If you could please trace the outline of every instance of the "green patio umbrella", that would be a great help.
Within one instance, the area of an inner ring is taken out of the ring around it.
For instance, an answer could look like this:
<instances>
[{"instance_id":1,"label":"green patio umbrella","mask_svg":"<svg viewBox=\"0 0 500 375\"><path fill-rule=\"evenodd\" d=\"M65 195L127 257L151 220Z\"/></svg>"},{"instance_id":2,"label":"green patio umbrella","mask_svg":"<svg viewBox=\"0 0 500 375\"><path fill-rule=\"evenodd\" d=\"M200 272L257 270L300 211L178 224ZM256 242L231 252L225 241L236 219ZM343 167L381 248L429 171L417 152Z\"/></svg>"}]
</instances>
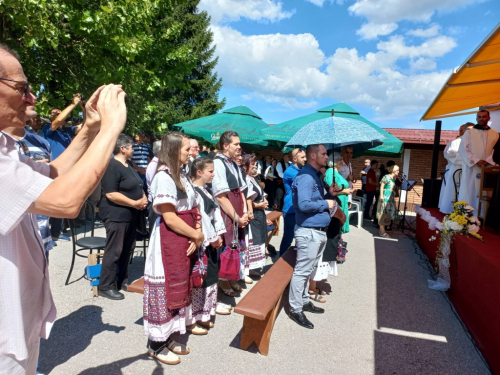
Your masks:
<instances>
[{"instance_id":1,"label":"green patio umbrella","mask_svg":"<svg viewBox=\"0 0 500 375\"><path fill-rule=\"evenodd\" d=\"M392 157L401 156L402 150L403 142L389 133L362 117L358 112L348 105L344 103L338 103L321 109L320 108L317 112L281 123L273 126L269 126L261 131L262 135L262 139L267 141L271 144L269 145L284 149L286 144L297 131L304 126L312 122L332 116L332 109L334 112L334 116L359 120L374 128L385 136L385 138L382 145L369 149L354 157L365 155L387 157Z\"/></svg>"},{"instance_id":2,"label":"green patio umbrella","mask_svg":"<svg viewBox=\"0 0 500 375\"><path fill-rule=\"evenodd\" d=\"M239 134L241 143L246 145L250 148L256 149L260 149L268 147L268 142L263 140L261 134L260 130L269 127L259 116L246 106L243 105L228 109L220 113L176 124L171 127L175 130L180 131L196 138L201 138L211 143L217 143L222 133L228 130L234 131Z\"/></svg>"}]
</instances>

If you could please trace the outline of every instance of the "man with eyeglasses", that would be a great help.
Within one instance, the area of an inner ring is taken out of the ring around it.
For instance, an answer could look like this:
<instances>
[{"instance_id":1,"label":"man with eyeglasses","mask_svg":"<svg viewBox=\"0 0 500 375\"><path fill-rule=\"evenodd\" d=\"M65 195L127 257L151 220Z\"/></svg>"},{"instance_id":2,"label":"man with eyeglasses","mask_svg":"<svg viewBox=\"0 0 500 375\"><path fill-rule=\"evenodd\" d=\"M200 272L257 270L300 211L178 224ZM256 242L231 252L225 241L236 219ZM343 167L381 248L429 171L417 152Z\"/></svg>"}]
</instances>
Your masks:
<instances>
[{"instance_id":1,"label":"man with eyeglasses","mask_svg":"<svg viewBox=\"0 0 500 375\"><path fill-rule=\"evenodd\" d=\"M286 170L283 175L283 182L285 194L284 197L283 213L284 221L284 230L279 252L281 257L288 249L290 247L294 237L295 219L295 212L292 200L292 184L299 171L306 163L306 153L304 148L297 148L293 150L291 155L292 159L292 163Z\"/></svg>"},{"instance_id":2,"label":"man with eyeglasses","mask_svg":"<svg viewBox=\"0 0 500 375\"><path fill-rule=\"evenodd\" d=\"M87 102L87 121L69 147L58 159L48 163L35 161L19 152L14 139L2 130L13 127L24 128L27 112L34 103L29 91L29 85L17 55L0 43L0 178L2 182L0 197L0 282L0 338L0 372L11 375L24 374L35 374L38 358L40 337L47 338L56 317L56 310L51 293L47 265L41 238L38 232L35 215L40 214L55 217L75 218L85 200L95 188L108 165L116 141L126 122L125 94L119 85L101 86Z\"/></svg>"}]
</instances>

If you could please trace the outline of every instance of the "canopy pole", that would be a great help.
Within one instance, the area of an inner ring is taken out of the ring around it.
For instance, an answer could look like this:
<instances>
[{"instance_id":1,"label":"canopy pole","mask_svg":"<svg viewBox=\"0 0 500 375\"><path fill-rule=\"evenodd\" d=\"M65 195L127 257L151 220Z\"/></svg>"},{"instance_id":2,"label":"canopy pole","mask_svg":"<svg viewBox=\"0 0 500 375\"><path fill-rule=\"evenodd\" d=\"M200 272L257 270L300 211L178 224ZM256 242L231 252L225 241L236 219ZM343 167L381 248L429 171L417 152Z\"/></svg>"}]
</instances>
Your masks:
<instances>
[{"instance_id":1,"label":"canopy pole","mask_svg":"<svg viewBox=\"0 0 500 375\"><path fill-rule=\"evenodd\" d=\"M440 143L441 127L442 123L441 119L436 121L435 130L434 141L432 158L431 179L436 179L437 177L438 162L439 148Z\"/></svg>"},{"instance_id":2,"label":"canopy pole","mask_svg":"<svg viewBox=\"0 0 500 375\"><path fill-rule=\"evenodd\" d=\"M334 116L334 109L331 110L332 116L333 118Z\"/></svg>"}]
</instances>

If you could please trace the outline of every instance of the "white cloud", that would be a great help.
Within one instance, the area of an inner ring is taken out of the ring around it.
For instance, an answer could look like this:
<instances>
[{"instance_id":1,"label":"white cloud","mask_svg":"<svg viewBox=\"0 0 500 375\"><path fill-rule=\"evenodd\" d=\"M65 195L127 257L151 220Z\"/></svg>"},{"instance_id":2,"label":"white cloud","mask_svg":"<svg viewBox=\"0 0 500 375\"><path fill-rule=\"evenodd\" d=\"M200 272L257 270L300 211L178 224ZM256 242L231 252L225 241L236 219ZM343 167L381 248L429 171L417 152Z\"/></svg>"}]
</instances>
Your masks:
<instances>
[{"instance_id":1,"label":"white cloud","mask_svg":"<svg viewBox=\"0 0 500 375\"><path fill-rule=\"evenodd\" d=\"M357 0L354 4L349 7L349 11L353 14L367 19L368 23L363 25L358 32L364 39L375 38L379 35L388 35L387 28L382 26L396 23L403 20L407 20L421 22L429 22L432 16L436 12L449 12L454 10L471 4L486 1L484 0L382 0ZM363 33L363 29L373 31L370 33ZM377 29L383 32L379 34L376 34Z\"/></svg>"},{"instance_id":2,"label":"white cloud","mask_svg":"<svg viewBox=\"0 0 500 375\"><path fill-rule=\"evenodd\" d=\"M212 19L212 24L218 24L224 22L235 22L243 18L258 21L266 21L275 22L292 16L295 11L284 11L282 2L274 0L201 0L198 6L200 10L206 10Z\"/></svg>"},{"instance_id":3,"label":"white cloud","mask_svg":"<svg viewBox=\"0 0 500 375\"><path fill-rule=\"evenodd\" d=\"M435 59L441 57L457 45L452 38L445 36L436 36L416 45L407 45L404 36L394 36L383 42L377 43L377 51L360 55L356 49L338 48L332 56L328 57L324 55L315 37L310 34L287 35L279 34L246 36L229 27L213 26L214 38L219 58L218 71L223 80L225 87L248 90L246 100L255 99L279 104L287 108L307 108L314 107L314 99L324 98L369 106L382 118L397 118L418 111L424 110L450 74L448 71L428 72L436 69ZM408 62L410 69L403 70L398 66L399 62Z\"/></svg>"},{"instance_id":4,"label":"white cloud","mask_svg":"<svg viewBox=\"0 0 500 375\"><path fill-rule=\"evenodd\" d=\"M381 35L388 35L395 31L398 27L397 23L377 24L371 23L367 23L362 25L360 29L356 31L356 34L361 36L361 39L374 39Z\"/></svg>"},{"instance_id":5,"label":"white cloud","mask_svg":"<svg viewBox=\"0 0 500 375\"><path fill-rule=\"evenodd\" d=\"M326 0L306 0L306 1L318 6L322 7L325 1Z\"/></svg>"},{"instance_id":6,"label":"white cloud","mask_svg":"<svg viewBox=\"0 0 500 375\"><path fill-rule=\"evenodd\" d=\"M425 70L427 71L431 71L435 70L437 66L436 62L432 59L428 58L418 58L418 59L410 61L410 70L412 73Z\"/></svg>"},{"instance_id":7,"label":"white cloud","mask_svg":"<svg viewBox=\"0 0 500 375\"><path fill-rule=\"evenodd\" d=\"M440 30L440 26L438 25L434 25L426 29L421 29L421 28L408 31L407 34L410 35L419 37L426 38L432 37L438 35Z\"/></svg>"}]
</instances>

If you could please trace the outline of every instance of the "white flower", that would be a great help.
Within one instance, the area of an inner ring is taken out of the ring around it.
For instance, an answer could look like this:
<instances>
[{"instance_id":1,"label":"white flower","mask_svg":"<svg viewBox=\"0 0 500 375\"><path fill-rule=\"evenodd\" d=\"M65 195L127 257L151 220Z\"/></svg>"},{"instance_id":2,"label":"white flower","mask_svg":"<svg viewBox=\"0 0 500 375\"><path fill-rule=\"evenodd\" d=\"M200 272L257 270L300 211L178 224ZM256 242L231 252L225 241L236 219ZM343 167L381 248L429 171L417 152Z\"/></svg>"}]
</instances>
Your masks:
<instances>
[{"instance_id":1,"label":"white flower","mask_svg":"<svg viewBox=\"0 0 500 375\"><path fill-rule=\"evenodd\" d=\"M439 230L436 230L436 234L439 234Z\"/></svg>"},{"instance_id":2,"label":"white flower","mask_svg":"<svg viewBox=\"0 0 500 375\"><path fill-rule=\"evenodd\" d=\"M472 224L473 225L468 225L468 231L471 232L476 232L476 234L479 230L479 226Z\"/></svg>"},{"instance_id":3,"label":"white flower","mask_svg":"<svg viewBox=\"0 0 500 375\"><path fill-rule=\"evenodd\" d=\"M444 227L447 229L455 231L461 231L463 228L464 227L456 222L448 220L448 221L445 222Z\"/></svg>"}]
</instances>

